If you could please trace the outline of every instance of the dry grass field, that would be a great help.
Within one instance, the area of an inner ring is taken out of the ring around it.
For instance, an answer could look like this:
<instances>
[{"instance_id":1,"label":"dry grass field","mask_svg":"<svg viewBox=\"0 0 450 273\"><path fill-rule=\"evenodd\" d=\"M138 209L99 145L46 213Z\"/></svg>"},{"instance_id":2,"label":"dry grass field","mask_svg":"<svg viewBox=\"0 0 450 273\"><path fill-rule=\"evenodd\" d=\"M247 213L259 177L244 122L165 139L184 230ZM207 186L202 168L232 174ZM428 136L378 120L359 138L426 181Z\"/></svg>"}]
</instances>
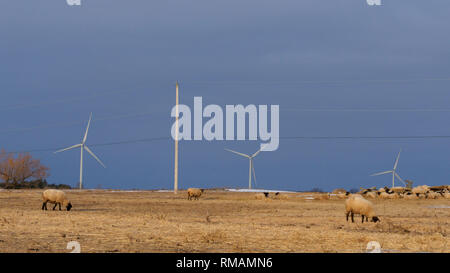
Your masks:
<instances>
[{"instance_id":1,"label":"dry grass field","mask_svg":"<svg viewBox=\"0 0 450 273\"><path fill-rule=\"evenodd\" d=\"M0 194L0 252L70 252L66 248L68 241L79 241L82 252L365 252L368 241L379 241L384 252L450 252L450 201L445 199L431 200L375 200L376 210L381 219L381 223L360 223L360 217L355 218L356 223L346 223L343 200L313 200L304 197L313 194L301 193L286 194L288 199L276 200L272 199L255 200L255 193L237 193L207 190L199 201L188 201L183 191L176 195L169 192L144 191L136 192L98 190L66 191L74 206L72 211L52 211L50 203L48 211L41 211L41 190L2 190Z\"/></svg>"}]
</instances>

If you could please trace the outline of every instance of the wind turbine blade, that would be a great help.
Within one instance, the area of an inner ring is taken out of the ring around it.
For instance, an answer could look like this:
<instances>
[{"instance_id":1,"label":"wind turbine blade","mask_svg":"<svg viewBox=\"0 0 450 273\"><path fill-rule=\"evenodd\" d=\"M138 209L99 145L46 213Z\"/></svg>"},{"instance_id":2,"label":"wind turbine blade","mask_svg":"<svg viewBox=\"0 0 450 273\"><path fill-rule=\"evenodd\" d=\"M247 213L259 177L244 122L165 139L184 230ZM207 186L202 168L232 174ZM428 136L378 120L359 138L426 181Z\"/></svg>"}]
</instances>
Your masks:
<instances>
[{"instance_id":1,"label":"wind turbine blade","mask_svg":"<svg viewBox=\"0 0 450 273\"><path fill-rule=\"evenodd\" d=\"M395 172L394 171L395 176L406 186L406 184L400 176Z\"/></svg>"},{"instance_id":2,"label":"wind turbine blade","mask_svg":"<svg viewBox=\"0 0 450 273\"><path fill-rule=\"evenodd\" d=\"M105 169L106 167L100 159L86 146L84 146L84 147L88 153L90 153Z\"/></svg>"},{"instance_id":3,"label":"wind turbine blade","mask_svg":"<svg viewBox=\"0 0 450 273\"><path fill-rule=\"evenodd\" d=\"M250 156L245 154L234 151L229 149L224 149L227 151L240 155L245 157L250 158Z\"/></svg>"},{"instance_id":4,"label":"wind turbine blade","mask_svg":"<svg viewBox=\"0 0 450 273\"><path fill-rule=\"evenodd\" d=\"M262 150L263 149L260 149L251 156L252 158L259 154Z\"/></svg>"},{"instance_id":5,"label":"wind turbine blade","mask_svg":"<svg viewBox=\"0 0 450 273\"><path fill-rule=\"evenodd\" d=\"M74 145L70 147L59 150L54 152L55 153L57 153L69 150L82 146L82 144L78 144Z\"/></svg>"},{"instance_id":6,"label":"wind turbine blade","mask_svg":"<svg viewBox=\"0 0 450 273\"><path fill-rule=\"evenodd\" d=\"M83 140L82 144L83 143L84 144L86 142L87 138L88 132L90 125L92 117L92 113L91 112L88 124L86 130Z\"/></svg>"},{"instance_id":7,"label":"wind turbine blade","mask_svg":"<svg viewBox=\"0 0 450 273\"><path fill-rule=\"evenodd\" d=\"M253 160L252 161L252 171L254 179L255 185L257 188L257 184L255 172Z\"/></svg>"},{"instance_id":8,"label":"wind turbine blade","mask_svg":"<svg viewBox=\"0 0 450 273\"><path fill-rule=\"evenodd\" d=\"M391 170L389 171L387 171L373 174L370 176L376 176L385 174L394 172Z\"/></svg>"},{"instance_id":9,"label":"wind turbine blade","mask_svg":"<svg viewBox=\"0 0 450 273\"><path fill-rule=\"evenodd\" d=\"M394 171L397 167L398 163L401 151L398 153L398 155L394 165Z\"/></svg>"}]
</instances>

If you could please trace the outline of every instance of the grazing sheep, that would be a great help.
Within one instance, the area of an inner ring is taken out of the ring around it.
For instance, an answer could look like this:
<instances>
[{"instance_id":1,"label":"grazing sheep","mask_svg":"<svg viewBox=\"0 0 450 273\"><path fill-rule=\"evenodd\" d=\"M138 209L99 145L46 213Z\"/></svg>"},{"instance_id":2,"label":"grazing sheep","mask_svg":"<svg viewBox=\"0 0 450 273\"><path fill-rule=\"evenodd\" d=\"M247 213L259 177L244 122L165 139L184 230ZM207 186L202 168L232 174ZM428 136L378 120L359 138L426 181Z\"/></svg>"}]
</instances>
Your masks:
<instances>
[{"instance_id":1,"label":"grazing sheep","mask_svg":"<svg viewBox=\"0 0 450 273\"><path fill-rule=\"evenodd\" d=\"M370 198L375 199L377 196L378 195L374 192L368 192L364 195L368 198Z\"/></svg>"},{"instance_id":2,"label":"grazing sheep","mask_svg":"<svg viewBox=\"0 0 450 273\"><path fill-rule=\"evenodd\" d=\"M427 197L427 195L425 194L417 194L418 198L421 199L426 199Z\"/></svg>"},{"instance_id":3,"label":"grazing sheep","mask_svg":"<svg viewBox=\"0 0 450 273\"><path fill-rule=\"evenodd\" d=\"M442 194L440 194L436 192L430 191L432 192L430 192L426 195L427 199L436 199L442 196L440 195Z\"/></svg>"},{"instance_id":4,"label":"grazing sheep","mask_svg":"<svg viewBox=\"0 0 450 273\"><path fill-rule=\"evenodd\" d=\"M255 194L255 199L261 200L263 199L267 199L269 196L269 192L260 192Z\"/></svg>"},{"instance_id":5,"label":"grazing sheep","mask_svg":"<svg viewBox=\"0 0 450 273\"><path fill-rule=\"evenodd\" d=\"M415 194L425 194L429 192L430 190L430 188L428 186L424 185L420 186L418 186L414 188L413 188L411 192Z\"/></svg>"},{"instance_id":6,"label":"grazing sheep","mask_svg":"<svg viewBox=\"0 0 450 273\"><path fill-rule=\"evenodd\" d=\"M446 199L450 199L450 193L448 192L444 192L443 195L444 198Z\"/></svg>"},{"instance_id":7,"label":"grazing sheep","mask_svg":"<svg viewBox=\"0 0 450 273\"><path fill-rule=\"evenodd\" d=\"M364 221L364 217L366 217L366 222L368 222L369 217L373 223L381 220L376 216L374 211L373 204L369 201L364 198L360 195L352 195L345 201L346 217L347 223L350 214L352 222L354 222L354 214L358 214L361 215L362 219L362 224Z\"/></svg>"},{"instance_id":8,"label":"grazing sheep","mask_svg":"<svg viewBox=\"0 0 450 273\"><path fill-rule=\"evenodd\" d=\"M403 197L404 199L409 200L414 200L418 199L418 198L416 194L408 193L410 194L404 194Z\"/></svg>"},{"instance_id":9,"label":"grazing sheep","mask_svg":"<svg viewBox=\"0 0 450 273\"><path fill-rule=\"evenodd\" d=\"M392 193L388 195L389 199L399 199L399 194L397 193Z\"/></svg>"},{"instance_id":10,"label":"grazing sheep","mask_svg":"<svg viewBox=\"0 0 450 273\"><path fill-rule=\"evenodd\" d=\"M282 200L286 200L290 199L289 195L285 194L282 194L278 192L276 192L274 197L273 198L273 199ZM325 194L323 195L327 195L327 198L324 199L329 199L329 194Z\"/></svg>"},{"instance_id":11,"label":"grazing sheep","mask_svg":"<svg viewBox=\"0 0 450 273\"><path fill-rule=\"evenodd\" d=\"M390 198L390 194L389 194L385 192L381 192L379 195L380 198L383 199L389 199Z\"/></svg>"},{"instance_id":12,"label":"grazing sheep","mask_svg":"<svg viewBox=\"0 0 450 273\"><path fill-rule=\"evenodd\" d=\"M189 188L187 191L188 196L188 200L192 200L194 198L196 200L198 200L200 196L201 196L204 191L204 189L194 188Z\"/></svg>"},{"instance_id":13,"label":"grazing sheep","mask_svg":"<svg viewBox=\"0 0 450 273\"><path fill-rule=\"evenodd\" d=\"M63 191L59 190L51 189L47 189L49 190L45 190L42 194L42 197L43 201L42 210L47 210L47 203L56 204L53 208L54 211L57 205L59 205L59 210L61 210L61 205L62 205L69 211L71 210L72 206L71 202L67 199L65 194Z\"/></svg>"}]
</instances>

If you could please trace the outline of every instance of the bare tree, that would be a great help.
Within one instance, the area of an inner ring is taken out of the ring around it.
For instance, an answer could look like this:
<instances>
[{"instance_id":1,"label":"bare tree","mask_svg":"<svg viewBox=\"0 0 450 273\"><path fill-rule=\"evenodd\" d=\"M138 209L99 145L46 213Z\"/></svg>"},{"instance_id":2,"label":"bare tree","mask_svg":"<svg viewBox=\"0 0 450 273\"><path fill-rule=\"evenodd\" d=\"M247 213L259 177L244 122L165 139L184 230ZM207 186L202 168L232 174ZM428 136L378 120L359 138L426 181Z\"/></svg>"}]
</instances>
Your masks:
<instances>
[{"instance_id":1,"label":"bare tree","mask_svg":"<svg viewBox=\"0 0 450 273\"><path fill-rule=\"evenodd\" d=\"M3 148L0 154L0 179L4 181L7 184L12 184L16 186L24 182L28 179L32 178L37 179L46 179L49 175L49 170L46 166L42 165L38 159L33 159L31 155L27 153L22 153L17 155L16 158L13 154L7 153Z\"/></svg>"}]
</instances>

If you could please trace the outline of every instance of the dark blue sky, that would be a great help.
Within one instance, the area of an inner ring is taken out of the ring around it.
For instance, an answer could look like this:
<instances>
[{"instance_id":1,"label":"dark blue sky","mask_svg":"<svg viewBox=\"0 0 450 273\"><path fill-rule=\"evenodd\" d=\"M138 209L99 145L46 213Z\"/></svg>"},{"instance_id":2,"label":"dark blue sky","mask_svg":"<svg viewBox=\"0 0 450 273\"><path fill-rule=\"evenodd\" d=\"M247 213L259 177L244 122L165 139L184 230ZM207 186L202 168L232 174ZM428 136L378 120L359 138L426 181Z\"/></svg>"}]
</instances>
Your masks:
<instances>
[{"instance_id":1,"label":"dark blue sky","mask_svg":"<svg viewBox=\"0 0 450 273\"><path fill-rule=\"evenodd\" d=\"M447 121L450 115L450 22L448 1L384 0L381 7L369 7L364 0L241 1L227 0L162 1L82 0L82 7L68 7L64 0L31 1L2 1L0 11L0 146L9 151L17 151L66 147L80 142L91 110L94 117L87 144L94 144L169 136L172 123L170 111L174 103L174 82L181 82L181 103L192 105L194 96L203 96L203 104L280 104L280 136L361 136L450 135ZM306 190L317 187L329 190L338 187L381 186L390 184L390 176L368 177L370 173L391 169L398 150L403 149L398 174L419 184L448 184L449 170L450 139L318 140L281 140L278 151L261 153L254 161L259 188ZM144 143L91 147L109 168L104 169L89 156L85 157L85 186L91 189L101 185L105 188L171 188L173 184L173 140L160 140ZM203 142L180 143L180 187L247 187L248 163L246 159L224 151L224 147L251 154L259 148L259 142L250 141ZM52 169L49 182L76 185L79 171L79 150L56 154L46 151L32 153ZM444 109L448 111L392 111L392 109ZM376 109L376 111L352 111L348 109Z\"/></svg>"}]
</instances>

